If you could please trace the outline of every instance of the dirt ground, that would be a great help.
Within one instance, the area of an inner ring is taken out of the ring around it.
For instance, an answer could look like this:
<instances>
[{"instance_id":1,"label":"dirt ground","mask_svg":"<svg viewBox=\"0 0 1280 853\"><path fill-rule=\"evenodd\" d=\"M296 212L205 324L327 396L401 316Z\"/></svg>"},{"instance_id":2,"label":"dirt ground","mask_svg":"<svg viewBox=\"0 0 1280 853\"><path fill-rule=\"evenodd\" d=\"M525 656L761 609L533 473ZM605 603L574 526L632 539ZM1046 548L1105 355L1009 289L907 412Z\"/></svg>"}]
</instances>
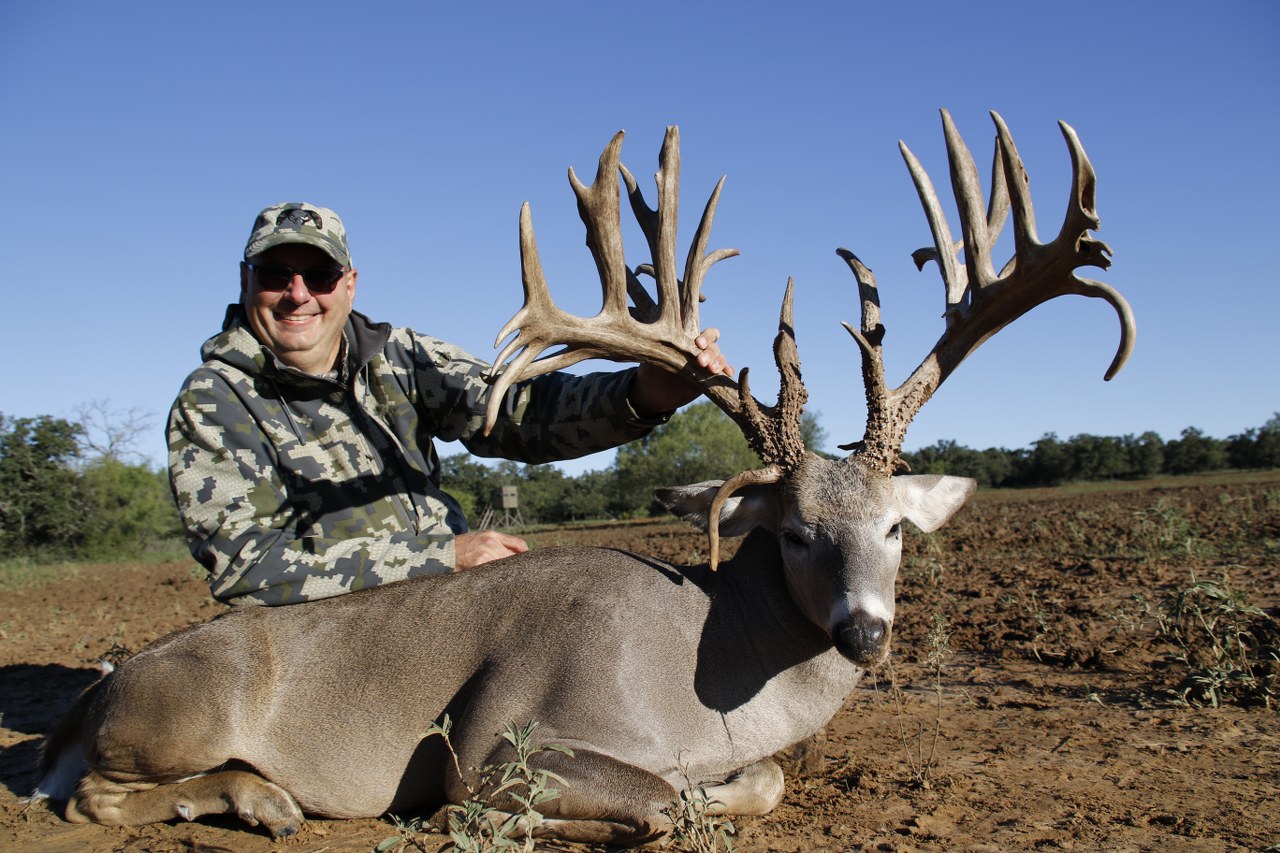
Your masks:
<instances>
[{"instance_id":1,"label":"dirt ground","mask_svg":"<svg viewBox=\"0 0 1280 853\"><path fill-rule=\"evenodd\" d=\"M911 532L900 576L893 663L857 688L827 729L825 744L809 770L792 770L784 802L769 816L738 820L738 851L957 850L1280 851L1280 711L1256 699L1215 708L1188 705L1179 698L1188 671L1155 617L1169 597L1199 578L1245 593L1265 613L1251 617L1255 641L1272 643L1280 604L1280 472L1069 489L980 494L946 528L930 536ZM369 851L397 831L388 820L310 821L300 835L280 842L234 820L214 819L127 829L68 824L44 803L26 804L40 739L78 690L94 679L94 660L122 649L135 651L162 634L220 612L191 564L75 566L17 588L0 587L0 851ZM595 542L679 560L700 559L703 537L674 523L652 521L537 532L535 546ZM421 850L438 850L445 837L413 834Z\"/></svg>"}]
</instances>

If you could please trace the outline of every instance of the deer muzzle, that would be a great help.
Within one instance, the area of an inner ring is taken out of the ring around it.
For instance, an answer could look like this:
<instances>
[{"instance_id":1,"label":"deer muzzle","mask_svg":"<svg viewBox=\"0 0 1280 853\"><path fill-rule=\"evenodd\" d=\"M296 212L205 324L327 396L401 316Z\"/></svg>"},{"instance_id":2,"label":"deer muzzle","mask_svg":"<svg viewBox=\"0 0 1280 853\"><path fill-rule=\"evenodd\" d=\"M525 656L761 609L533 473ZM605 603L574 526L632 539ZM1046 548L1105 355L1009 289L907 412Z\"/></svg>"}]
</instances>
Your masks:
<instances>
[{"instance_id":1,"label":"deer muzzle","mask_svg":"<svg viewBox=\"0 0 1280 853\"><path fill-rule=\"evenodd\" d=\"M891 623L882 617L860 610L854 612L837 626L834 635L834 642L837 649L842 655L860 666L875 666L882 662L887 655L891 633Z\"/></svg>"}]
</instances>

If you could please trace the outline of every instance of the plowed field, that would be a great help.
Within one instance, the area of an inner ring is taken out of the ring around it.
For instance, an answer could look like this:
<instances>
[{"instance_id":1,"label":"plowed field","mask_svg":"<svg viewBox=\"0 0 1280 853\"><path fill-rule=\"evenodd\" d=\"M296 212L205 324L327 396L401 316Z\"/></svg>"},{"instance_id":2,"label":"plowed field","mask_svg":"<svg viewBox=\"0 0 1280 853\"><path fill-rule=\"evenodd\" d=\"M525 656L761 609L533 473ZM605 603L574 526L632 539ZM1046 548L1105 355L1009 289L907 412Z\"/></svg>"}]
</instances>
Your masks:
<instances>
[{"instance_id":1,"label":"plowed field","mask_svg":"<svg viewBox=\"0 0 1280 853\"><path fill-rule=\"evenodd\" d=\"M931 536L910 532L898 584L898 609L892 663L856 689L806 762L792 765L785 801L769 816L739 820L735 848L742 851L973 850L1260 851L1280 844L1280 694L1263 701L1277 663L1257 662L1251 686L1214 659L1201 627L1242 639L1247 648L1277 647L1276 618L1280 613L1280 472L978 495L949 525ZM95 678L94 661L106 654L120 654L220 611L192 564L70 566L0 587L0 849L18 851L368 851L397 830L387 820L310 821L300 835L280 842L234 820L212 819L130 828L73 825L41 803L26 805L39 742L74 695ZM650 521L537 531L529 536L534 545L605 544L681 561L702 560L704 537L676 522ZM439 850L445 836L406 835L424 850ZM1170 622L1181 591L1184 622ZM1241 609L1241 596L1260 613Z\"/></svg>"}]
</instances>

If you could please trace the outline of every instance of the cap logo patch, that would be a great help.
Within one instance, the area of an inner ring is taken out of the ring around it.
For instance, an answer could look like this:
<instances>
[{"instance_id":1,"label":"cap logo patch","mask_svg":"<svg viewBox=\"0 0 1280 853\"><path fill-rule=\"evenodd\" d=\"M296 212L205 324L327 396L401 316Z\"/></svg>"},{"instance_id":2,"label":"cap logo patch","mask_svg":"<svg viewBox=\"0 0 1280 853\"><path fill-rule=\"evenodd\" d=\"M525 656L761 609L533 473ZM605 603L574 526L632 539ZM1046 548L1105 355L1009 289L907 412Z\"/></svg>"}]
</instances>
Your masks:
<instances>
[{"instance_id":1,"label":"cap logo patch","mask_svg":"<svg viewBox=\"0 0 1280 853\"><path fill-rule=\"evenodd\" d=\"M319 230L323 230L323 221L317 212L295 208L283 211L277 216L276 227L285 227L299 230L310 222Z\"/></svg>"}]
</instances>

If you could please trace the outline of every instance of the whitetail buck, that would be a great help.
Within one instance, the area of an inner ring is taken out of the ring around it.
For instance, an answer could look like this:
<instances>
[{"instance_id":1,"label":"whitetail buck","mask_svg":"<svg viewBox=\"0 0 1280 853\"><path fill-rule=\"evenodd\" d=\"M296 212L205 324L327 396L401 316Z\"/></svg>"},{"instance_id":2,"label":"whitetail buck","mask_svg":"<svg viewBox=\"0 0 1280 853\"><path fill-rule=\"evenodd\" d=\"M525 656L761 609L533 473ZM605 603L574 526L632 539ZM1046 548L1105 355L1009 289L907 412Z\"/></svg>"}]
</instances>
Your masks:
<instances>
[{"instance_id":1,"label":"whitetail buck","mask_svg":"<svg viewBox=\"0 0 1280 853\"><path fill-rule=\"evenodd\" d=\"M448 714L462 771L510 759L510 747L497 736L507 722L539 721L542 740L572 747L575 757L543 752L543 765L568 781L561 797L544 804L545 833L572 840L633 844L659 836L670 824L664 812L688 783L704 784L725 813L756 814L771 811L783 794L782 772L769 756L823 728L863 675L888 654L903 520L933 531L963 503L974 483L955 477L895 476L907 424L939 384L980 343L1037 304L1064 293L1102 297L1119 312L1123 336L1108 379L1128 357L1135 329L1129 306L1112 288L1074 276L1080 265L1108 266L1107 246L1092 239L1094 174L1072 129L1062 125L1075 167L1067 220L1052 243L1038 243L1023 165L999 116L990 208L984 213L975 167L948 115L943 114L963 238L953 242L929 179L903 147L933 232L934 246L915 255L938 262L946 285L946 330L915 372L897 389L885 385L877 291L869 270L843 249L861 294L861 328L849 330L860 347L869 416L865 435L845 460L832 461L804 451L799 428L804 394L791 327L791 287L788 283L774 352L783 379L777 406L761 406L750 394L746 376L700 378L706 393L738 423L766 467L720 482L666 490L661 499L710 533L710 564L684 567L613 549L542 549L453 575L424 577L340 597L282 608L245 608L159 640L86 691L47 741L38 791L67 801L68 819L127 825L231 811L281 837L297 830L304 816L364 817L458 803L469 793L439 737L422 738L429 725ZM520 218L526 304L498 338L517 334L500 355L492 405L517 380L594 356L653 363L691 376L702 279L710 266L733 251L705 252L719 186L708 204L681 277L675 255L678 136L669 129L657 173L659 209L650 210L620 160L621 134L604 151L595 183L587 188L569 173L604 287L604 311L590 319L570 317L552 305L538 260L527 205ZM618 169L654 260L630 271L621 252ZM1012 205L1016 257L997 273L990 251ZM719 534L749 534L735 556L716 570ZM656 300L639 284L638 272L656 280ZM557 343L565 350L535 361Z\"/></svg>"}]
</instances>

